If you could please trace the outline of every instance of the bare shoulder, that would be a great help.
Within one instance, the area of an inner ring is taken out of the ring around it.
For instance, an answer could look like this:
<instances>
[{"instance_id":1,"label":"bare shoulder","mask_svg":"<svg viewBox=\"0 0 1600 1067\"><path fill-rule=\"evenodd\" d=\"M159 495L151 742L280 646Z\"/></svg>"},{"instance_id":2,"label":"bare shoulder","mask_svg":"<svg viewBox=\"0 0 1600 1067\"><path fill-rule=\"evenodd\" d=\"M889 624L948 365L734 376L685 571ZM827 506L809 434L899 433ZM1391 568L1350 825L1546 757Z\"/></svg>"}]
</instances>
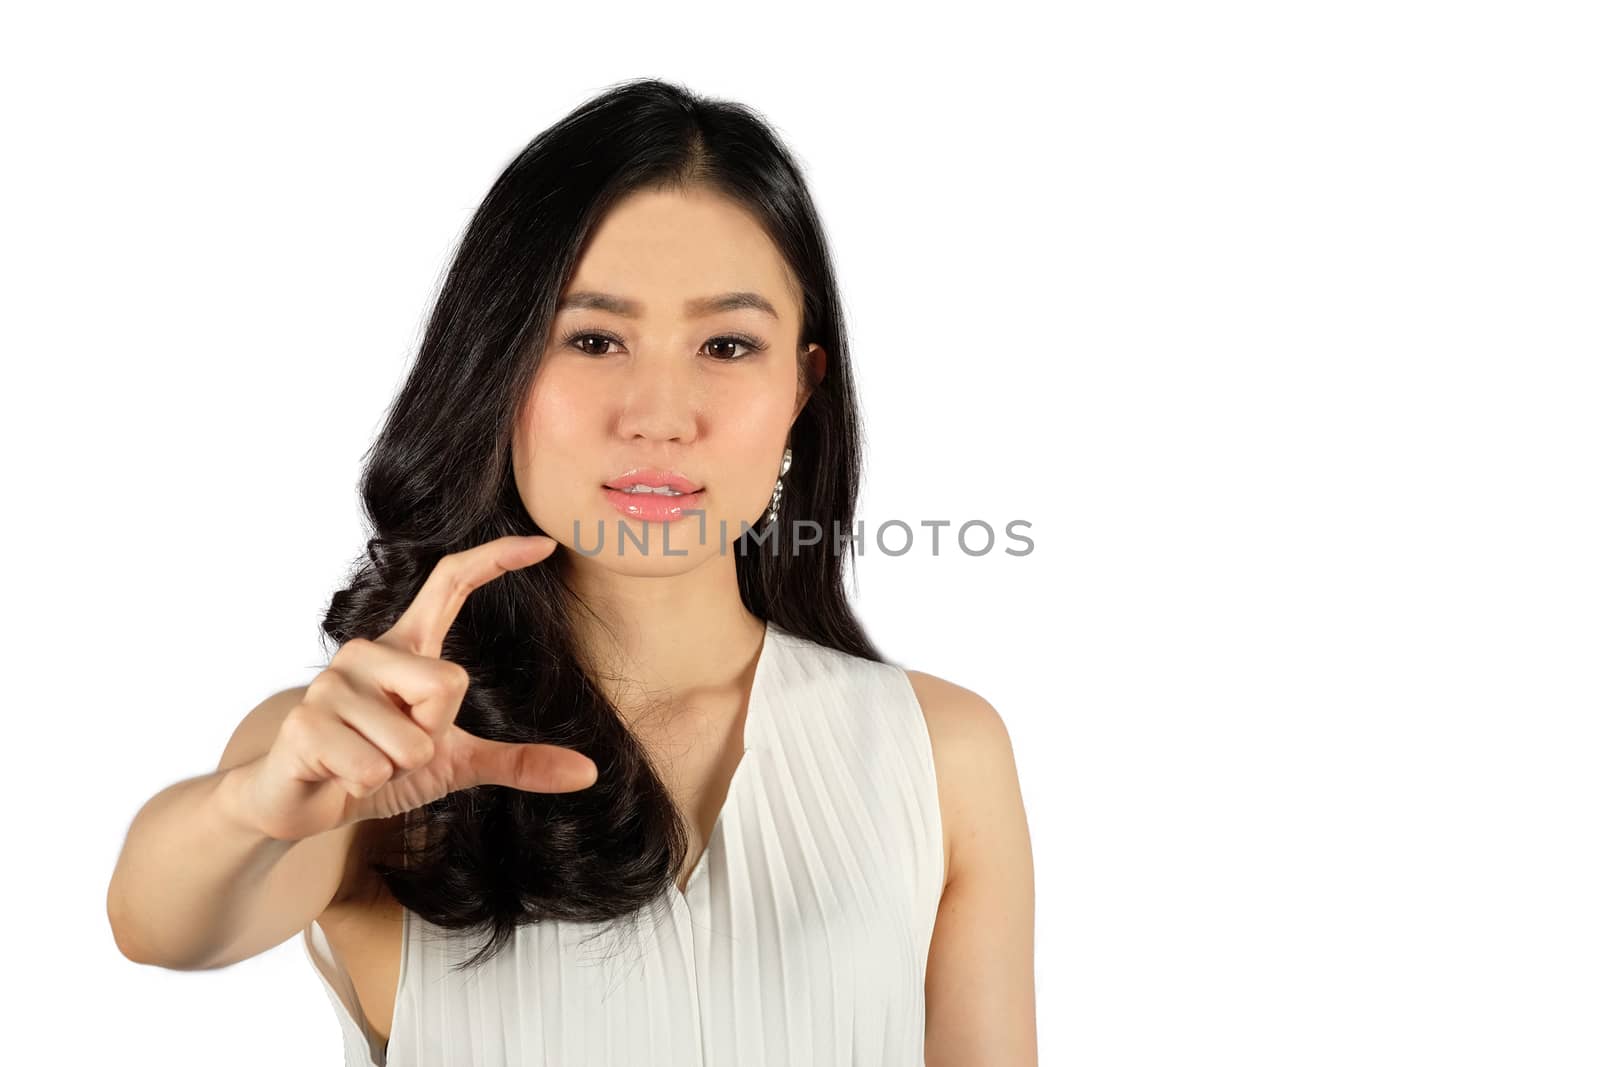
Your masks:
<instances>
[{"instance_id":1,"label":"bare shoulder","mask_svg":"<svg viewBox=\"0 0 1600 1067\"><path fill-rule=\"evenodd\" d=\"M1034 873L1031 842L1009 730L994 705L971 690L924 672L906 671L927 722L939 784L940 809L946 824L946 876L929 951L925 989L926 1016L925 1059L928 1067L992 1063L1035 1065L1038 1061L1033 961Z\"/></svg>"},{"instance_id":2,"label":"bare shoulder","mask_svg":"<svg viewBox=\"0 0 1600 1067\"><path fill-rule=\"evenodd\" d=\"M1016 767L1010 737L1000 713L987 699L969 689L925 671L905 670L927 723L938 782L941 813L945 829L945 884L957 873L958 863L974 856L973 839L982 832L985 812L1008 800L1018 788Z\"/></svg>"}]
</instances>

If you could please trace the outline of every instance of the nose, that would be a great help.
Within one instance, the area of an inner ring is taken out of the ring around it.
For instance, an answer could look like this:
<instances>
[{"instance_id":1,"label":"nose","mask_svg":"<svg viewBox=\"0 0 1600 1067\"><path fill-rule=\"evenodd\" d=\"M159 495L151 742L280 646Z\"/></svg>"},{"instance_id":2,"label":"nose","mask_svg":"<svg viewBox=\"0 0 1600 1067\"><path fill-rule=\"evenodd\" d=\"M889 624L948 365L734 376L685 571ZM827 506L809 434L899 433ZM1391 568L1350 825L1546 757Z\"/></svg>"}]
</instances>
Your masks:
<instances>
[{"instance_id":1,"label":"nose","mask_svg":"<svg viewBox=\"0 0 1600 1067\"><path fill-rule=\"evenodd\" d=\"M620 406L617 418L617 432L623 437L686 443L696 437L701 404L692 361L660 353L631 358L622 373Z\"/></svg>"}]
</instances>

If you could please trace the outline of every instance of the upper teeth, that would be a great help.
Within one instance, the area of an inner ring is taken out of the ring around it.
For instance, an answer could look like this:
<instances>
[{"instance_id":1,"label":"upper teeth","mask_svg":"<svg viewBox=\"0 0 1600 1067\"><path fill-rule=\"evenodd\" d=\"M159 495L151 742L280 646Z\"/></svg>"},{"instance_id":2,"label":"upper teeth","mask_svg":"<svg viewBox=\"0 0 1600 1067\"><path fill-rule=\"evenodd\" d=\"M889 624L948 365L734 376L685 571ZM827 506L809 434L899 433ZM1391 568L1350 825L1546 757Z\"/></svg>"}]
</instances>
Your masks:
<instances>
[{"instance_id":1,"label":"upper teeth","mask_svg":"<svg viewBox=\"0 0 1600 1067\"><path fill-rule=\"evenodd\" d=\"M625 488L621 491L629 493L653 493L661 495L684 495L683 493L666 486L654 487L641 484L637 484Z\"/></svg>"}]
</instances>

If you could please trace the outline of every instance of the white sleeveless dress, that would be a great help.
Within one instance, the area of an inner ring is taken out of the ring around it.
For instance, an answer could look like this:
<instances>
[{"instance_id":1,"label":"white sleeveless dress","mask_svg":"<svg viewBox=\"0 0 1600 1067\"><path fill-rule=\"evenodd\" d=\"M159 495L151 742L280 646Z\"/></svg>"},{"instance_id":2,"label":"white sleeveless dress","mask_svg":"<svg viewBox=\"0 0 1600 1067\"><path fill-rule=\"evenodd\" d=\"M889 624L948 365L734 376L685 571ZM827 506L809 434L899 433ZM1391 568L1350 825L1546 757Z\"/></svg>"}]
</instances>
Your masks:
<instances>
[{"instance_id":1,"label":"white sleeveless dress","mask_svg":"<svg viewBox=\"0 0 1600 1067\"><path fill-rule=\"evenodd\" d=\"M832 650L769 623L757 661L745 729L745 749L718 820L682 894L674 887L613 934L606 925L552 921L522 926L499 955L470 971L447 968L471 954L478 938L434 926L405 908L399 985L388 1049L365 1024L353 985L315 920L302 931L302 941L340 1019L347 1066L411 1067L769 1067L779 1065L923 1065L925 967L943 882L943 838L930 740L922 713L904 669Z\"/></svg>"}]
</instances>

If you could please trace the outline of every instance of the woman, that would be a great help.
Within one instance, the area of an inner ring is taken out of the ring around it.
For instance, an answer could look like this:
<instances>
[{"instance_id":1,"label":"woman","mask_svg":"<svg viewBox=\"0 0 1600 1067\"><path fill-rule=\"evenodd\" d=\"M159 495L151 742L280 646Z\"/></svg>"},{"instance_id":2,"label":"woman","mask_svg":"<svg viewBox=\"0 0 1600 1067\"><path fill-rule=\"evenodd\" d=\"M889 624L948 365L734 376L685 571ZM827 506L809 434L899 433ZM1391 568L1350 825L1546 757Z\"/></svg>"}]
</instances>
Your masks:
<instances>
[{"instance_id":1,"label":"woman","mask_svg":"<svg viewBox=\"0 0 1600 1067\"><path fill-rule=\"evenodd\" d=\"M131 828L107 904L128 957L171 967L216 967L252 956L298 931L341 1019L348 1064L1015 1064L1035 1062L1031 850L1007 733L993 707L960 686L883 661L848 605L841 582L860 464L857 415L837 291L822 229L796 164L756 114L657 80L637 80L603 93L536 138L496 180L461 241L412 370L372 451L361 489L375 535L349 586L334 596L323 627L340 647L311 684L271 696L240 723L214 775L176 785L148 803Z\"/></svg>"}]
</instances>

